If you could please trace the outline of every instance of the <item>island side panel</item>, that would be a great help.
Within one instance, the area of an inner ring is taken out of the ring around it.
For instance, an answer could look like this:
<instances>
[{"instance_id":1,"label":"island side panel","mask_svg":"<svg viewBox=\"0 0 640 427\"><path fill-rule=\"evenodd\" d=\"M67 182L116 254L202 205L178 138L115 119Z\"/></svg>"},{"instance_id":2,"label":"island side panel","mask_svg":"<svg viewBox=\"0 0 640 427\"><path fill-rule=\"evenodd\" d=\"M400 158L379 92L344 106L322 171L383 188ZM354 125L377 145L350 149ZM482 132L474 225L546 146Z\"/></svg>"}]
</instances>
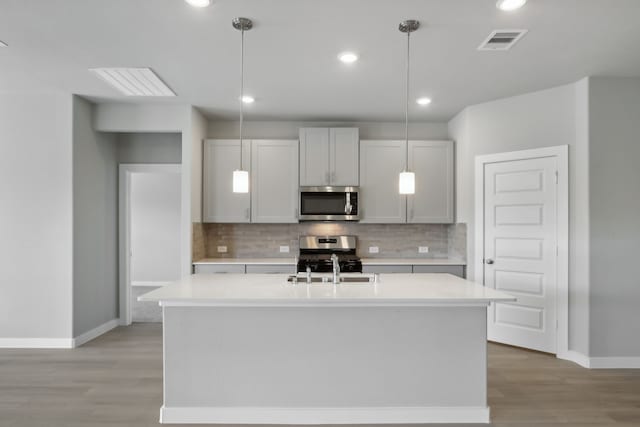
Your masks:
<instances>
[{"instance_id":1,"label":"island side panel","mask_svg":"<svg viewBox=\"0 0 640 427\"><path fill-rule=\"evenodd\" d=\"M352 408L367 407L486 407L486 307L235 307L171 307L164 307L165 408L196 407Z\"/></svg>"}]
</instances>

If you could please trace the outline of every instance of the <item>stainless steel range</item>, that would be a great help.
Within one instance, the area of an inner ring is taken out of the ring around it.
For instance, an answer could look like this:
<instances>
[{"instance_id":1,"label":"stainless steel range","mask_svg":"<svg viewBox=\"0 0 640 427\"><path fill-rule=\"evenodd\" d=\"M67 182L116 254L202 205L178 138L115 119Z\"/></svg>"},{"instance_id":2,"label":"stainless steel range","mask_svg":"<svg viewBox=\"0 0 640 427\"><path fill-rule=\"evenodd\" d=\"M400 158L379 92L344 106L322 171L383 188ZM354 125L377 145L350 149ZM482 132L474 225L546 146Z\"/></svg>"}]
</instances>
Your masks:
<instances>
[{"instance_id":1,"label":"stainless steel range","mask_svg":"<svg viewBox=\"0 0 640 427\"><path fill-rule=\"evenodd\" d=\"M357 238L354 236L301 236L299 240L300 251L297 266L297 272L306 272L308 267L311 272L317 272L326 273L334 271L334 261L337 256L337 262L340 272L351 272L362 273L362 264L359 257L356 255L357 243Z\"/></svg>"}]
</instances>

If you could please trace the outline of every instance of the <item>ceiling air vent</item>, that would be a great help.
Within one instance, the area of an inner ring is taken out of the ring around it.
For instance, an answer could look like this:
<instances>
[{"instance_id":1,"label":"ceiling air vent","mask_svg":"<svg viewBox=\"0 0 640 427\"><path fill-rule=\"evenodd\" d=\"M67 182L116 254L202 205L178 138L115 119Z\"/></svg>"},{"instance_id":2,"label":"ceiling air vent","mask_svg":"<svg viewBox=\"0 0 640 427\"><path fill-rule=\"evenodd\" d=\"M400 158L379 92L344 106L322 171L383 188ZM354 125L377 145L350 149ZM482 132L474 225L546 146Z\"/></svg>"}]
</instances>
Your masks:
<instances>
[{"instance_id":1,"label":"ceiling air vent","mask_svg":"<svg viewBox=\"0 0 640 427\"><path fill-rule=\"evenodd\" d=\"M95 68L90 70L103 80L127 96L152 97L162 96L167 97L172 97L177 95L149 68Z\"/></svg>"},{"instance_id":2,"label":"ceiling air vent","mask_svg":"<svg viewBox=\"0 0 640 427\"><path fill-rule=\"evenodd\" d=\"M478 50L508 50L520 40L527 32L527 30L494 30L483 42L478 48Z\"/></svg>"}]
</instances>

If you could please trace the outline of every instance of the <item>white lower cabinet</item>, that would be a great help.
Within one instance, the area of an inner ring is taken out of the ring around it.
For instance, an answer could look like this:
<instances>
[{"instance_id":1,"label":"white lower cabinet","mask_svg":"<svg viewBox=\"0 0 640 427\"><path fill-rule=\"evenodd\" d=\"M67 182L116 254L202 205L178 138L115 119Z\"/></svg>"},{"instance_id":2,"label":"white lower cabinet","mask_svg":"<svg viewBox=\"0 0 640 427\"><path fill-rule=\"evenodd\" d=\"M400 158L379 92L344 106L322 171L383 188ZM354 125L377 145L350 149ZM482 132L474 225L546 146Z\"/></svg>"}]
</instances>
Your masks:
<instances>
[{"instance_id":1,"label":"white lower cabinet","mask_svg":"<svg viewBox=\"0 0 640 427\"><path fill-rule=\"evenodd\" d=\"M251 185L250 189L251 195L251 223L298 223L298 199L299 195L298 174L298 140L252 140L251 145Z\"/></svg>"},{"instance_id":2,"label":"white lower cabinet","mask_svg":"<svg viewBox=\"0 0 640 427\"><path fill-rule=\"evenodd\" d=\"M412 273L412 265L363 265L363 273L373 274L374 273L386 274L395 273Z\"/></svg>"},{"instance_id":3,"label":"white lower cabinet","mask_svg":"<svg viewBox=\"0 0 640 427\"><path fill-rule=\"evenodd\" d=\"M464 265L413 265L413 273L446 273L454 275L462 278L466 277Z\"/></svg>"},{"instance_id":4,"label":"white lower cabinet","mask_svg":"<svg viewBox=\"0 0 640 427\"><path fill-rule=\"evenodd\" d=\"M296 274L296 266L292 265L284 265L250 264L246 264L246 273L249 274Z\"/></svg>"},{"instance_id":5,"label":"white lower cabinet","mask_svg":"<svg viewBox=\"0 0 640 427\"><path fill-rule=\"evenodd\" d=\"M219 273L221 274L226 273L230 273L243 274L246 272L244 264L196 264L194 267L194 273L199 274Z\"/></svg>"}]
</instances>

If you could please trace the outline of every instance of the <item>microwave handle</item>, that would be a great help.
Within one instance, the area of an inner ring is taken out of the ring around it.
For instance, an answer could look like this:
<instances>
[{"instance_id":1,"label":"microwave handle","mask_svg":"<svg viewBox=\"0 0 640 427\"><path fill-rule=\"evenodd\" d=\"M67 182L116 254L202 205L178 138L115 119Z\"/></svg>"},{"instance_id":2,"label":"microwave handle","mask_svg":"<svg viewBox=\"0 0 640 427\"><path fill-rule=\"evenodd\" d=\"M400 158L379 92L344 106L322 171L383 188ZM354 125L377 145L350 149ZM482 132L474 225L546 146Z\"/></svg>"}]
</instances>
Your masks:
<instances>
[{"instance_id":1,"label":"microwave handle","mask_svg":"<svg viewBox=\"0 0 640 427\"><path fill-rule=\"evenodd\" d=\"M345 214L349 215L352 213L352 209L353 207L351 203L351 193L347 191L346 195Z\"/></svg>"}]
</instances>

